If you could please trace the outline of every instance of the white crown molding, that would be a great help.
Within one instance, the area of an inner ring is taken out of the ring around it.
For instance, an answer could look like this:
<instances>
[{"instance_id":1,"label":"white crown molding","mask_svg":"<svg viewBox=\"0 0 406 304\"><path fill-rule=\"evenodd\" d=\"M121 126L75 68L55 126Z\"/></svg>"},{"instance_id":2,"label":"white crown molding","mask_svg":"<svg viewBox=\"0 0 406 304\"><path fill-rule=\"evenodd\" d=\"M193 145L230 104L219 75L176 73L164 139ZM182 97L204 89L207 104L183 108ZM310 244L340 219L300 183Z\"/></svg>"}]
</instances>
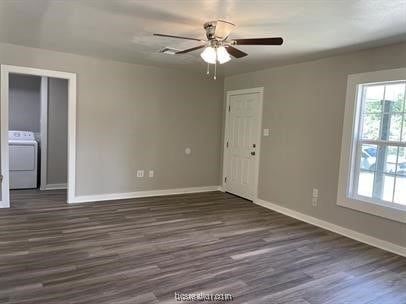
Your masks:
<instances>
[{"instance_id":1,"label":"white crown molding","mask_svg":"<svg viewBox=\"0 0 406 304\"><path fill-rule=\"evenodd\" d=\"M334 224L296 211L286 208L276 204L259 199L258 199L253 202L266 208L288 216L302 221L311 224L347 237L372 246L406 257L406 248L396 244L380 239Z\"/></svg>"}]
</instances>

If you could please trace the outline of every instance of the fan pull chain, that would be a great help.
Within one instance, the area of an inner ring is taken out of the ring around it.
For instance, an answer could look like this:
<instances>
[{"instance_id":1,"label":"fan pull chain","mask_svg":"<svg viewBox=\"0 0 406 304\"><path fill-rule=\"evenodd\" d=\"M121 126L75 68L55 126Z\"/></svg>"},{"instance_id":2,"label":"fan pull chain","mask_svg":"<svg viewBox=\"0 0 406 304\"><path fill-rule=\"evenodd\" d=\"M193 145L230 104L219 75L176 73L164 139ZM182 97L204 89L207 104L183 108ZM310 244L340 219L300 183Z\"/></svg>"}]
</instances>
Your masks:
<instances>
[{"instance_id":1,"label":"fan pull chain","mask_svg":"<svg viewBox=\"0 0 406 304\"><path fill-rule=\"evenodd\" d=\"M216 50L216 58L215 62L214 66L215 64L214 73L214 78L213 76L214 80L216 80L217 68L217 48Z\"/></svg>"},{"instance_id":2,"label":"fan pull chain","mask_svg":"<svg viewBox=\"0 0 406 304\"><path fill-rule=\"evenodd\" d=\"M206 74L209 75L210 71L209 68L210 64L208 62L207 64L207 70Z\"/></svg>"}]
</instances>

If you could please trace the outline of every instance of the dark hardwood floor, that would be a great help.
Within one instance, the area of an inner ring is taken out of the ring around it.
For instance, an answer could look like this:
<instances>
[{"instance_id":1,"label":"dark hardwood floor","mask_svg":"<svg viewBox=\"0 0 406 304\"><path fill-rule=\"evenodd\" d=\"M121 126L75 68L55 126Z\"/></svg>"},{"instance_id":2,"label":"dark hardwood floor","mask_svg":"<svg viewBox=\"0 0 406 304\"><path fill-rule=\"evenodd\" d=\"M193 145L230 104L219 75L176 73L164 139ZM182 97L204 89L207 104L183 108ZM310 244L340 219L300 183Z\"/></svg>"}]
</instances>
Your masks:
<instances>
[{"instance_id":1,"label":"dark hardwood floor","mask_svg":"<svg viewBox=\"0 0 406 304\"><path fill-rule=\"evenodd\" d=\"M269 210L237 197L219 192L67 205L63 191L50 191L45 193L25 191L12 191L12 208L0 210L0 303L110 303L176 303L173 293L227 293L233 296L233 303L283 303L304 304L329 303L367 304L406 303L406 258L372 247L304 223Z\"/></svg>"}]
</instances>

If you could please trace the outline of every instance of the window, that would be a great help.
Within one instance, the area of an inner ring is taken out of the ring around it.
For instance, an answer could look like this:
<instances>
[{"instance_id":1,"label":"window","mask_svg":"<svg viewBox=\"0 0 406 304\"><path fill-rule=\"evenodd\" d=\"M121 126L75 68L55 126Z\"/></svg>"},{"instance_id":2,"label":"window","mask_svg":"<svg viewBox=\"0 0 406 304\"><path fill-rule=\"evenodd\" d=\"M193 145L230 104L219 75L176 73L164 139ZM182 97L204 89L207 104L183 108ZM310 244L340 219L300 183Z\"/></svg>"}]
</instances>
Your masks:
<instances>
[{"instance_id":1,"label":"window","mask_svg":"<svg viewBox=\"0 0 406 304\"><path fill-rule=\"evenodd\" d=\"M357 147L359 165L355 167L356 172L354 172L356 184L354 188L357 195L367 197L375 200L379 200L406 205L406 126L405 101L406 81L398 82L386 82L367 85L359 85L359 99L361 111L359 117L360 121L356 136L358 138Z\"/></svg>"},{"instance_id":2,"label":"window","mask_svg":"<svg viewBox=\"0 0 406 304\"><path fill-rule=\"evenodd\" d=\"M342 206L401 221L406 223L406 69L396 69L362 74L350 75L348 79L346 109L344 121L338 197L337 203Z\"/></svg>"}]
</instances>

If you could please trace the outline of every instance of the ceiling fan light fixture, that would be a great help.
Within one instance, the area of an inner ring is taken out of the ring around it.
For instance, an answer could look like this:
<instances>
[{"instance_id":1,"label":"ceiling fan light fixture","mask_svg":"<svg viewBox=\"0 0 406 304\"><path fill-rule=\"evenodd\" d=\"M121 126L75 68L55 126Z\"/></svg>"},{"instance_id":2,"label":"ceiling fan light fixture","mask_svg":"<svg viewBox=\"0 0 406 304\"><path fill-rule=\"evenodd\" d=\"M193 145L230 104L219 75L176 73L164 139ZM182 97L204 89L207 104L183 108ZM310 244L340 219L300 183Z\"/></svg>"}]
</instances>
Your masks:
<instances>
[{"instance_id":1,"label":"ceiling fan light fixture","mask_svg":"<svg viewBox=\"0 0 406 304\"><path fill-rule=\"evenodd\" d=\"M212 47L207 47L201 54L202 59L206 62L210 64L214 64L216 63L216 59L217 55L216 54L216 50Z\"/></svg>"},{"instance_id":2,"label":"ceiling fan light fixture","mask_svg":"<svg viewBox=\"0 0 406 304\"><path fill-rule=\"evenodd\" d=\"M202 26L205 30L207 39L200 39L196 38L172 35L156 33L152 34L155 36L172 38L196 41L200 42L200 45L182 50L172 50L168 48L161 51L163 53L167 53L179 55L189 53L197 50L204 49L200 56L207 64L207 74L209 74L210 64L214 64L214 79L216 79L217 63L222 64L230 61L231 57L236 58L242 58L249 55L234 46L245 45L283 45L283 37L246 38L242 39L228 39L232 29L236 26L232 23L224 20L208 21Z\"/></svg>"},{"instance_id":3,"label":"ceiling fan light fixture","mask_svg":"<svg viewBox=\"0 0 406 304\"><path fill-rule=\"evenodd\" d=\"M224 46L221 46L217 48L217 58L220 64L226 63L227 62L231 60L231 58L229 54L225 48Z\"/></svg>"}]
</instances>

